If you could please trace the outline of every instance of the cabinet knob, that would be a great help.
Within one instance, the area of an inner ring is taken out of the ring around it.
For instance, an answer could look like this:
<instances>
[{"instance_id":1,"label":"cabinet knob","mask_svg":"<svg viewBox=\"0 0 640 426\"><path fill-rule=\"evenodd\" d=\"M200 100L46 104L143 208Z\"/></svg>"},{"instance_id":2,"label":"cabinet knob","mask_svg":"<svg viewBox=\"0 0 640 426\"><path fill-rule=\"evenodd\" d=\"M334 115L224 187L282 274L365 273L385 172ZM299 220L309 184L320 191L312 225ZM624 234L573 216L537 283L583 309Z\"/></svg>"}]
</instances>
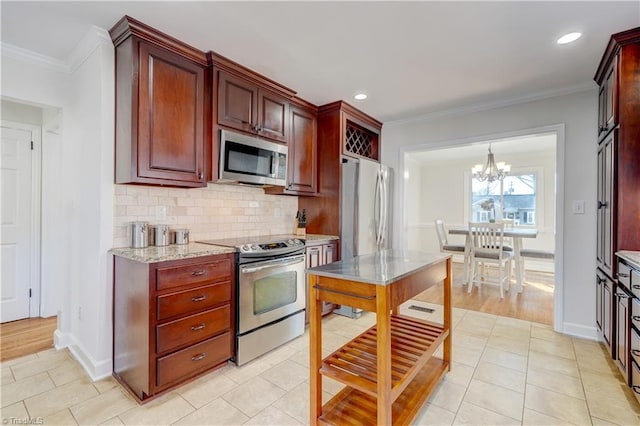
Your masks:
<instances>
[{"instance_id":1,"label":"cabinet knob","mask_svg":"<svg viewBox=\"0 0 640 426\"><path fill-rule=\"evenodd\" d=\"M609 207L608 206L608 202L606 202L598 201L598 209L605 208Z\"/></svg>"}]
</instances>

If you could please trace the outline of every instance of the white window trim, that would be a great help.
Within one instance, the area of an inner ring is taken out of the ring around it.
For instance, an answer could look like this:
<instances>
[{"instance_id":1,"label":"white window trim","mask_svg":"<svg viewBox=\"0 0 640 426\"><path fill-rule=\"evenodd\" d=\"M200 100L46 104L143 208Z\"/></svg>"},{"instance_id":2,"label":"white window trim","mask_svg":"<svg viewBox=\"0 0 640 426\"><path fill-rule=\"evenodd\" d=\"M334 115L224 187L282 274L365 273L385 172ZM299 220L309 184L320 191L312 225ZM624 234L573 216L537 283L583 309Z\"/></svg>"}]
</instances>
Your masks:
<instances>
[{"instance_id":1,"label":"white window trim","mask_svg":"<svg viewBox=\"0 0 640 426\"><path fill-rule=\"evenodd\" d=\"M545 210L544 195L544 167L540 166L534 166L532 167L516 167L511 169L511 175L534 174L536 177L536 203L535 216L537 221L536 225L526 225L522 224L518 227L542 229L545 227L545 221L544 214ZM471 185L472 177L470 171L464 171L464 216L467 222L472 222L471 211Z\"/></svg>"}]
</instances>

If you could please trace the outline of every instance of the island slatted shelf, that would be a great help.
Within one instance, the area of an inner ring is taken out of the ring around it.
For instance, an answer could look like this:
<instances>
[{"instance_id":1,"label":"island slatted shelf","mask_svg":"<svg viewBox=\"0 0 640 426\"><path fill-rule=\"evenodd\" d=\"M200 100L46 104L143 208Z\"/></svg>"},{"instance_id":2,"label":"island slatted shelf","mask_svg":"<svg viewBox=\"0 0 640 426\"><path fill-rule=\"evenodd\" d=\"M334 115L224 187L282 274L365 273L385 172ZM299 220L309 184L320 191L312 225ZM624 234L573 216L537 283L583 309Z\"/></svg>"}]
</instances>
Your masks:
<instances>
[{"instance_id":1,"label":"island slatted shelf","mask_svg":"<svg viewBox=\"0 0 640 426\"><path fill-rule=\"evenodd\" d=\"M310 350L311 424L397 425L410 423L446 372L450 370L451 348L451 257L446 255L408 254L390 251L382 260L379 255L371 255L308 270L310 298ZM376 324L322 360L321 317L322 301L356 307L376 313ZM444 314L442 325L399 314L398 305L439 282L444 282ZM348 385L322 407L322 388L321 374ZM373 275L367 275L367 266L375 266L380 260L392 274L379 274L379 268L374 268ZM443 348L442 359L433 356L441 344Z\"/></svg>"}]
</instances>

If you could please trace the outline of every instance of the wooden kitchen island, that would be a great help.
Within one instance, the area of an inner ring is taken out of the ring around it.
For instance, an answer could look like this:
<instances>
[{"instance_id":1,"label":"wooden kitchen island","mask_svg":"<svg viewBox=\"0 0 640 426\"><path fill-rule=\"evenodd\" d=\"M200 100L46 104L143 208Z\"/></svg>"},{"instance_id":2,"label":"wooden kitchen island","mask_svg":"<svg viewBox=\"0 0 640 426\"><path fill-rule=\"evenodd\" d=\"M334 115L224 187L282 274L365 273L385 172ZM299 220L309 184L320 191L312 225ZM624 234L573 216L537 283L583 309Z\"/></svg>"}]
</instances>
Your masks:
<instances>
[{"instance_id":1,"label":"wooden kitchen island","mask_svg":"<svg viewBox=\"0 0 640 426\"><path fill-rule=\"evenodd\" d=\"M451 352L451 255L393 250L389 250L307 269L309 281L310 331L310 424L406 425L411 422L445 373L450 370ZM376 313L376 324L322 360L322 301L359 308ZM399 305L444 280L444 314L442 325L399 314ZM348 385L323 406L322 401L322 375ZM442 359L432 356L442 343L443 347Z\"/></svg>"}]
</instances>

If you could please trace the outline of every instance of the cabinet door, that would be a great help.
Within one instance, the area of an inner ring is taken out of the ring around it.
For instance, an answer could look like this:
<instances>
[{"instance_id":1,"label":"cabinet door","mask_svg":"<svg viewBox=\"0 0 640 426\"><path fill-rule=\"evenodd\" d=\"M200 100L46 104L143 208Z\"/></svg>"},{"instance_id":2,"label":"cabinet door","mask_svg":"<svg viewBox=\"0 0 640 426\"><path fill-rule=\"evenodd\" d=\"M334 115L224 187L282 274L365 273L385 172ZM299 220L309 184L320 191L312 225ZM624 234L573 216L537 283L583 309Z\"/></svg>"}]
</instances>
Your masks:
<instances>
[{"instance_id":1,"label":"cabinet door","mask_svg":"<svg viewBox=\"0 0 640 426\"><path fill-rule=\"evenodd\" d=\"M603 336L605 343L609 348L609 353L613 350L611 337L612 335L612 319L614 298L613 297L613 283L609 280L605 278L603 281L602 304L603 309L602 318L602 324Z\"/></svg>"},{"instance_id":2,"label":"cabinet door","mask_svg":"<svg viewBox=\"0 0 640 426\"><path fill-rule=\"evenodd\" d=\"M218 124L239 130L253 133L256 126L257 118L258 92L258 87L250 82L222 71L223 70L217 70L218 82Z\"/></svg>"},{"instance_id":3,"label":"cabinet door","mask_svg":"<svg viewBox=\"0 0 640 426\"><path fill-rule=\"evenodd\" d=\"M287 143L289 116L289 101L285 98L267 90L260 89L258 93L258 117L256 130L259 135L265 137L281 142Z\"/></svg>"},{"instance_id":4,"label":"cabinet door","mask_svg":"<svg viewBox=\"0 0 640 426\"><path fill-rule=\"evenodd\" d=\"M139 42L139 83L137 171L138 177L184 182L200 183L204 186L204 143L205 72L205 68L181 56L145 42Z\"/></svg>"},{"instance_id":5,"label":"cabinet door","mask_svg":"<svg viewBox=\"0 0 640 426\"><path fill-rule=\"evenodd\" d=\"M614 59L610 68L607 72L604 82L605 89L604 110L603 122L604 126L603 131L606 133L615 127L618 121L617 106L617 57Z\"/></svg>"},{"instance_id":6,"label":"cabinet door","mask_svg":"<svg viewBox=\"0 0 640 426\"><path fill-rule=\"evenodd\" d=\"M317 121L314 114L298 107L292 105L290 114L291 134L290 132L287 183L287 190L292 192L304 194L315 194L317 191L317 140L316 133Z\"/></svg>"},{"instance_id":7,"label":"cabinet door","mask_svg":"<svg viewBox=\"0 0 640 426\"><path fill-rule=\"evenodd\" d=\"M324 264L334 263L337 259L337 243L335 242L331 242L333 243L326 244L322 246L323 252L323 258Z\"/></svg>"},{"instance_id":8,"label":"cabinet door","mask_svg":"<svg viewBox=\"0 0 640 426\"><path fill-rule=\"evenodd\" d=\"M596 323L597 327L601 335L603 331L603 296L604 280L597 272L596 277Z\"/></svg>"},{"instance_id":9,"label":"cabinet door","mask_svg":"<svg viewBox=\"0 0 640 426\"><path fill-rule=\"evenodd\" d=\"M613 228L614 222L613 212L615 171L614 166L614 159L617 136L617 130L615 130L602 143L598 153L598 196L597 229L597 265L609 275L613 275L613 268L615 245Z\"/></svg>"},{"instance_id":10,"label":"cabinet door","mask_svg":"<svg viewBox=\"0 0 640 426\"><path fill-rule=\"evenodd\" d=\"M622 371L626 382L628 381L628 369L629 353L628 349L629 335L630 330L629 325L629 300L631 296L626 293L620 286L614 294L617 300L616 309L616 357L619 367Z\"/></svg>"}]
</instances>

